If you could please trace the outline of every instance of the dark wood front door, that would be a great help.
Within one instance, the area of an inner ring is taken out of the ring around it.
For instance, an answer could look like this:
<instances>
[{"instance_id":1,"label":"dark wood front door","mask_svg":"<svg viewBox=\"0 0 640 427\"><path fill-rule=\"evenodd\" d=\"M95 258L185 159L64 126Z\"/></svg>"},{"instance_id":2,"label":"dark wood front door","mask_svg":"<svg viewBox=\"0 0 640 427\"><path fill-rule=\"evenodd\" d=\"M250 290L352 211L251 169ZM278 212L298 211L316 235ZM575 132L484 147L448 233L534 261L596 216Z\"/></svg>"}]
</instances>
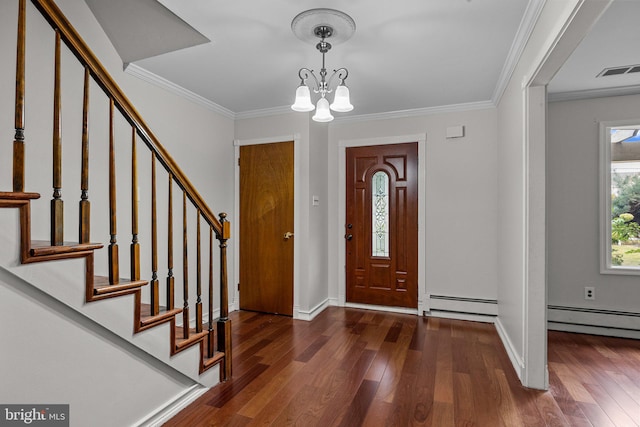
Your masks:
<instances>
[{"instance_id":1,"label":"dark wood front door","mask_svg":"<svg viewBox=\"0 0 640 427\"><path fill-rule=\"evenodd\" d=\"M346 148L347 165L345 238L346 242L346 302L417 308L418 238L418 166L417 143Z\"/></svg>"},{"instance_id":2,"label":"dark wood front door","mask_svg":"<svg viewBox=\"0 0 640 427\"><path fill-rule=\"evenodd\" d=\"M279 314L291 316L293 315L294 195L294 142L240 146L240 219L239 223L240 257L240 309Z\"/></svg>"}]
</instances>

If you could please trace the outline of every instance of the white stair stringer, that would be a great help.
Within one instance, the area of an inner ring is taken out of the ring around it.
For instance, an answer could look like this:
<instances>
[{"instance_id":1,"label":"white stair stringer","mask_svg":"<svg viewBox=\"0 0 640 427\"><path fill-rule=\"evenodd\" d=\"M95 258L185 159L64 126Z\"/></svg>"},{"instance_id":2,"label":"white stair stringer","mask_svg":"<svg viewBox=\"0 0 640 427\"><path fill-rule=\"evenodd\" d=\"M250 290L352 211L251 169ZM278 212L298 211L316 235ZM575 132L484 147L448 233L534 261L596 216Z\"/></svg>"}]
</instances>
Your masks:
<instances>
[{"instance_id":1,"label":"white stair stringer","mask_svg":"<svg viewBox=\"0 0 640 427\"><path fill-rule=\"evenodd\" d=\"M212 387L219 383L219 364L199 375L200 351L198 343L170 357L170 324L167 322L136 334L133 333L134 308L134 295L128 295L87 303L85 301L85 258L43 262L24 265L20 263L20 231L18 209L0 209L0 248L0 267L4 272L14 276L46 294L90 320L101 325L120 337L134 345L161 362L169 369L173 369L190 378L205 387ZM101 257L100 249L95 254Z\"/></svg>"}]
</instances>

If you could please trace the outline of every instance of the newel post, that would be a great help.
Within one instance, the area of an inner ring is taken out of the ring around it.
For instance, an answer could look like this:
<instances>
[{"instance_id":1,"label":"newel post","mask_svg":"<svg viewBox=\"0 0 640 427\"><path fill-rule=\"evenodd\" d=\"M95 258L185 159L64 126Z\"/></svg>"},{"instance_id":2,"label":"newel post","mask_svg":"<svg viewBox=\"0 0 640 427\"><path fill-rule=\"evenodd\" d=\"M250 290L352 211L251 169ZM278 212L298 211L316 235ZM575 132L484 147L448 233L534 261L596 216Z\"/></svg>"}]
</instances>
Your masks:
<instances>
[{"instance_id":1,"label":"newel post","mask_svg":"<svg viewBox=\"0 0 640 427\"><path fill-rule=\"evenodd\" d=\"M230 223L226 220L227 214L222 212L219 216L221 225L221 233L216 237L219 241L220 255L220 317L217 323L218 337L218 350L224 352L224 366L222 375L225 380L230 378L232 374L231 321L229 318L228 297L227 260L227 241L230 237Z\"/></svg>"}]
</instances>

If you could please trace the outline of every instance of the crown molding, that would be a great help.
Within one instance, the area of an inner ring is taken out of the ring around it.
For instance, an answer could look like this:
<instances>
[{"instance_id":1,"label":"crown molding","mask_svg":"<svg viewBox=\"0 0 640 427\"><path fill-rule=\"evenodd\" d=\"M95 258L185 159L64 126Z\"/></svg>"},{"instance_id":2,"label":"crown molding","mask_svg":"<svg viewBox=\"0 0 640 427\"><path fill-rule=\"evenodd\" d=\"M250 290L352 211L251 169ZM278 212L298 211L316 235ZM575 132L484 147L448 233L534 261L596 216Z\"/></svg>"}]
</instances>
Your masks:
<instances>
[{"instance_id":1,"label":"crown molding","mask_svg":"<svg viewBox=\"0 0 640 427\"><path fill-rule=\"evenodd\" d=\"M476 110L496 107L491 101L480 101L476 102L422 108L387 112L358 115L343 115L336 117L332 123L360 122L366 121L405 118L429 115ZM294 113L289 106L281 106L272 108L236 113L235 118L239 120L242 119L247 119Z\"/></svg>"},{"instance_id":2,"label":"crown molding","mask_svg":"<svg viewBox=\"0 0 640 427\"><path fill-rule=\"evenodd\" d=\"M289 105L283 106L235 113L199 95L149 71L135 64L129 63L124 66L124 72L175 94L230 119L237 120L265 117L293 113ZM337 117L334 121L341 123L402 118L447 113L492 108L496 105L491 101L480 101L476 102L395 111L360 115L353 115Z\"/></svg>"},{"instance_id":3,"label":"crown molding","mask_svg":"<svg viewBox=\"0 0 640 427\"><path fill-rule=\"evenodd\" d=\"M133 63L124 64L124 72L175 94L179 96L227 118L235 120L237 115L230 110L215 103L189 90L153 73Z\"/></svg>"},{"instance_id":4,"label":"crown molding","mask_svg":"<svg viewBox=\"0 0 640 427\"><path fill-rule=\"evenodd\" d=\"M368 121L376 120L395 119L429 115L450 113L484 109L495 108L495 104L491 101L480 101L474 102L448 105L422 108L406 110L393 111L389 112L337 117L334 122L342 123Z\"/></svg>"},{"instance_id":5,"label":"crown molding","mask_svg":"<svg viewBox=\"0 0 640 427\"><path fill-rule=\"evenodd\" d=\"M495 88L492 98L492 103L497 106L506 89L516 67L518 62L531 35L544 6L546 0L530 0L528 4L511 47Z\"/></svg>"},{"instance_id":6,"label":"crown molding","mask_svg":"<svg viewBox=\"0 0 640 427\"><path fill-rule=\"evenodd\" d=\"M289 106L282 106L276 107L263 109L253 110L237 113L235 115L235 119L241 120L242 119L247 119L265 117L291 113L295 113Z\"/></svg>"},{"instance_id":7,"label":"crown molding","mask_svg":"<svg viewBox=\"0 0 640 427\"><path fill-rule=\"evenodd\" d=\"M592 89L552 93L548 93L547 97L549 102L555 102L579 100L587 99L619 96L634 95L640 94L640 85L633 85L635 86L630 86L607 88Z\"/></svg>"}]
</instances>

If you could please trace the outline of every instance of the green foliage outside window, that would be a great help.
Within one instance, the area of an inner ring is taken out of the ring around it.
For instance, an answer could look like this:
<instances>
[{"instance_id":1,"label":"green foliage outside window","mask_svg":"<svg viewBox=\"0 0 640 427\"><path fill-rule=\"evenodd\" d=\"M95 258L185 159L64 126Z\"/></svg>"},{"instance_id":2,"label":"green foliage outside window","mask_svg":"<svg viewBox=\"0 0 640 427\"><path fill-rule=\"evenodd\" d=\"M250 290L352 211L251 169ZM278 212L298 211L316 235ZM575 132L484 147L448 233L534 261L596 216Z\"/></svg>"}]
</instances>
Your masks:
<instances>
[{"instance_id":1,"label":"green foliage outside window","mask_svg":"<svg viewBox=\"0 0 640 427\"><path fill-rule=\"evenodd\" d=\"M626 213L630 213L636 218L634 222L639 223L640 221L640 176L636 175L625 175L613 174L612 178L614 186L619 189L618 194L613 197L611 202L612 212L612 217L614 218Z\"/></svg>"},{"instance_id":2,"label":"green foliage outside window","mask_svg":"<svg viewBox=\"0 0 640 427\"><path fill-rule=\"evenodd\" d=\"M631 213L623 213L612 220L611 229L611 238L613 244L618 244L629 241L630 239L639 237L640 231L640 225L633 221L634 217Z\"/></svg>"}]
</instances>

